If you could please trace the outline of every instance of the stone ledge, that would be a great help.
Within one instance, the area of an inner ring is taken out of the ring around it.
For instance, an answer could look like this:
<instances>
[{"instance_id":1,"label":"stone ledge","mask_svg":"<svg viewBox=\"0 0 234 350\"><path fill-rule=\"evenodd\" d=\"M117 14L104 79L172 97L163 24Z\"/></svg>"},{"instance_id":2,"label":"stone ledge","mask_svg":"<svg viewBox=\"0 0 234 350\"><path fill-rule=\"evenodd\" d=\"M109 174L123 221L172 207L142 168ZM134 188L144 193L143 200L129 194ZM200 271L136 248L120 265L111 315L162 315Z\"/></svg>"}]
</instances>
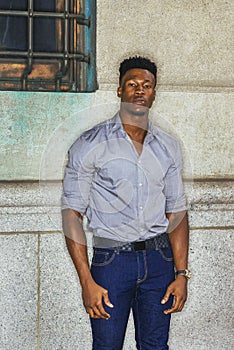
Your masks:
<instances>
[{"instance_id":1,"label":"stone ledge","mask_svg":"<svg viewBox=\"0 0 234 350\"><path fill-rule=\"evenodd\" d=\"M51 182L42 184L37 182L25 182L13 183L1 182L0 189L1 204L0 209L1 233L30 232L50 232L61 231L60 201L62 185L62 182ZM189 213L191 229L204 228L222 228L234 226L233 209L233 197L232 182L208 181L210 182L197 182L185 183L188 200L190 208Z\"/></svg>"}]
</instances>

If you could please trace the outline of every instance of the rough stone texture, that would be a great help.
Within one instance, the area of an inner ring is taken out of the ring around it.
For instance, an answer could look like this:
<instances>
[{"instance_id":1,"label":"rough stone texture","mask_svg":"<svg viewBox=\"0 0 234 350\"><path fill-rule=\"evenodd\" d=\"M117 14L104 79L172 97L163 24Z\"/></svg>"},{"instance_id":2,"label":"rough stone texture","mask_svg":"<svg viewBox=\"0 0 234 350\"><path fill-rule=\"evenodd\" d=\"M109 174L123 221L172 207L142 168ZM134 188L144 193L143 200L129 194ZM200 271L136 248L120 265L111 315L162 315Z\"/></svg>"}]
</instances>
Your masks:
<instances>
[{"instance_id":1,"label":"rough stone texture","mask_svg":"<svg viewBox=\"0 0 234 350\"><path fill-rule=\"evenodd\" d=\"M40 308L40 319L41 325L40 350L55 349L62 349L66 350L91 348L87 345L90 344L89 320L82 304L80 293L80 289L77 275L65 247L63 235L53 234L41 236L40 269L41 273Z\"/></svg>"},{"instance_id":2,"label":"rough stone texture","mask_svg":"<svg viewBox=\"0 0 234 350\"><path fill-rule=\"evenodd\" d=\"M233 231L214 230L204 231L192 231L190 238L190 266L193 272L193 275L189 284L189 298L183 313L173 316L170 337L171 350L185 350L189 349L194 350L229 350L234 347L233 324L233 295L231 286L233 285L233 250L234 240Z\"/></svg>"},{"instance_id":3,"label":"rough stone texture","mask_svg":"<svg viewBox=\"0 0 234 350\"><path fill-rule=\"evenodd\" d=\"M0 196L1 200L0 213L0 232L17 232L46 231L57 231L61 229L60 207L61 187L61 182L51 183L47 184L34 182L30 183L19 183L4 183L0 184Z\"/></svg>"},{"instance_id":4,"label":"rough stone texture","mask_svg":"<svg viewBox=\"0 0 234 350\"><path fill-rule=\"evenodd\" d=\"M10 350L14 349L21 350L32 350L37 349L37 262L37 235L14 235L6 236L0 234L0 286L0 350Z\"/></svg>"},{"instance_id":5,"label":"rough stone texture","mask_svg":"<svg viewBox=\"0 0 234 350\"><path fill-rule=\"evenodd\" d=\"M159 84L173 85L224 86L233 86L233 53L231 49L233 45L233 15L234 5L232 0L223 1L219 0L168 0L140 0L136 3L132 1L120 1L98 0L97 37L98 48L97 53L98 77L99 83L115 83L117 79L117 69L120 61L127 56L136 54L147 55L157 60L159 67Z\"/></svg>"}]
</instances>

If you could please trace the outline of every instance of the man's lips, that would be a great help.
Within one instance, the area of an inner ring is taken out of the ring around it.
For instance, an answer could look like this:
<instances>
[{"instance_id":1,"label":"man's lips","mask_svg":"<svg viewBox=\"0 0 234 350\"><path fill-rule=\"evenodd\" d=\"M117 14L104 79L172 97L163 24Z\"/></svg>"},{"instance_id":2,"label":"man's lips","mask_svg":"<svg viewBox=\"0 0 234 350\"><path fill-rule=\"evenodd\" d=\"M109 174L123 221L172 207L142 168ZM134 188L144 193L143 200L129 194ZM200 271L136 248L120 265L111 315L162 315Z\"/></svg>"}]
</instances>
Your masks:
<instances>
[{"instance_id":1,"label":"man's lips","mask_svg":"<svg viewBox=\"0 0 234 350\"><path fill-rule=\"evenodd\" d=\"M137 97L139 98L134 98L133 103L139 105L145 105L146 103L145 99L141 97Z\"/></svg>"}]
</instances>

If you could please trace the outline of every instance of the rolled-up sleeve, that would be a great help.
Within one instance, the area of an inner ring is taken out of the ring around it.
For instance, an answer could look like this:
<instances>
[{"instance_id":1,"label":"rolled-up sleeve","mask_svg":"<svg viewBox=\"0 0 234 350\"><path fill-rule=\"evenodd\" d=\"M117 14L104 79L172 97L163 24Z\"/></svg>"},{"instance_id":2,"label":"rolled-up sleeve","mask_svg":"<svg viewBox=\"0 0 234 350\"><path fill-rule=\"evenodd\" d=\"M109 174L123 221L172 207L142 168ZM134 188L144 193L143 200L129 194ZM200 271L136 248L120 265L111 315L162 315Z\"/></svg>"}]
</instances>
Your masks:
<instances>
[{"instance_id":1,"label":"rolled-up sleeve","mask_svg":"<svg viewBox=\"0 0 234 350\"><path fill-rule=\"evenodd\" d=\"M184 192L182 178L181 174L182 166L182 159L179 144L180 143L176 142L173 150L170 155L171 155L172 161L171 165L169 168L165 177L165 183L164 192L166 199L166 213L170 213L182 211L187 210L187 203L186 198Z\"/></svg>"},{"instance_id":2,"label":"rolled-up sleeve","mask_svg":"<svg viewBox=\"0 0 234 350\"><path fill-rule=\"evenodd\" d=\"M95 169L93 165L92 155L89 151L89 147L87 145L85 140L81 137L76 141L70 149L68 153L68 162L65 170L65 174L63 183L62 206L62 210L69 208L78 211L82 215L84 215L89 204L90 192L93 177Z\"/></svg>"}]
</instances>

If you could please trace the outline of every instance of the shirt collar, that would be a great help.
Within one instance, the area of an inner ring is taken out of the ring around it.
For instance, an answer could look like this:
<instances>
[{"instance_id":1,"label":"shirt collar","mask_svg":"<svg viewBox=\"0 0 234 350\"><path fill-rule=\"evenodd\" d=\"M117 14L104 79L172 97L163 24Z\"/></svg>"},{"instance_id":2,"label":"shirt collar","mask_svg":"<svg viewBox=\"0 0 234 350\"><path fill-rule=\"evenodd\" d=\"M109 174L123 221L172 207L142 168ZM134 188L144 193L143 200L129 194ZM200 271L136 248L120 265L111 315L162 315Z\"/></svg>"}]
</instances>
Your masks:
<instances>
[{"instance_id":1,"label":"shirt collar","mask_svg":"<svg viewBox=\"0 0 234 350\"><path fill-rule=\"evenodd\" d=\"M114 117L109 120L109 125L110 129L114 134L117 130L121 129L124 130L123 127L119 113L120 112L117 112Z\"/></svg>"},{"instance_id":2,"label":"shirt collar","mask_svg":"<svg viewBox=\"0 0 234 350\"><path fill-rule=\"evenodd\" d=\"M153 124L151 120L148 120L148 131L144 141L145 144L146 142L146 144L153 140L157 135L157 127L154 125Z\"/></svg>"}]
</instances>

